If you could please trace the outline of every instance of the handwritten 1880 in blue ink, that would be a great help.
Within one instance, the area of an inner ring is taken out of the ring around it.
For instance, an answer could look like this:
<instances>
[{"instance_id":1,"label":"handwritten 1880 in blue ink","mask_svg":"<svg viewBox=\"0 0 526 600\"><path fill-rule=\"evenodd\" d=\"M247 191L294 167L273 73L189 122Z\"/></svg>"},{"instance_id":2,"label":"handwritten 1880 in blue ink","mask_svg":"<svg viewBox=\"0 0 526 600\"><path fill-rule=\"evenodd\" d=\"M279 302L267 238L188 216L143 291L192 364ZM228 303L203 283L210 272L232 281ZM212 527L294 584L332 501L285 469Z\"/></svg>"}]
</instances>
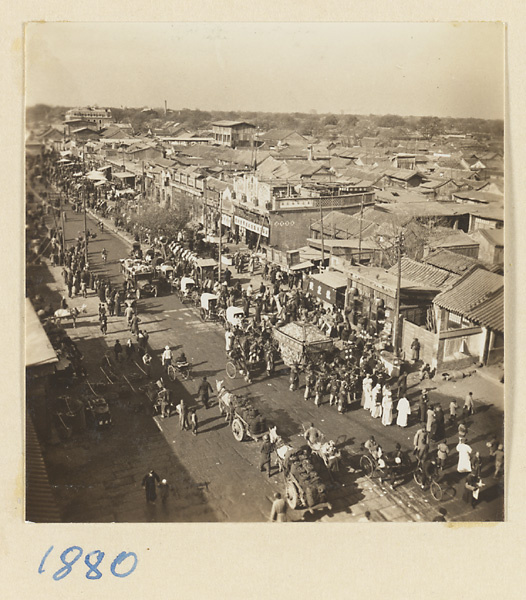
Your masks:
<instances>
[{"instance_id":1,"label":"handwritten 1880 in blue ink","mask_svg":"<svg viewBox=\"0 0 526 600\"><path fill-rule=\"evenodd\" d=\"M125 578L134 572L138 563L138 556L133 552L129 552L121 551L115 558L111 564L110 569L111 574L118 578ZM62 567L55 572L52 577L56 581L63 579L70 574L75 564L82 556L84 552L80 546L71 546L63 551L60 556ZM94 550L85 555L84 562L87 568L85 577L90 580L97 580L101 578L103 574L99 568L106 554L100 550ZM41 574L45 572L44 566L48 557L55 547L51 546L44 555L38 569L38 573Z\"/></svg>"}]
</instances>

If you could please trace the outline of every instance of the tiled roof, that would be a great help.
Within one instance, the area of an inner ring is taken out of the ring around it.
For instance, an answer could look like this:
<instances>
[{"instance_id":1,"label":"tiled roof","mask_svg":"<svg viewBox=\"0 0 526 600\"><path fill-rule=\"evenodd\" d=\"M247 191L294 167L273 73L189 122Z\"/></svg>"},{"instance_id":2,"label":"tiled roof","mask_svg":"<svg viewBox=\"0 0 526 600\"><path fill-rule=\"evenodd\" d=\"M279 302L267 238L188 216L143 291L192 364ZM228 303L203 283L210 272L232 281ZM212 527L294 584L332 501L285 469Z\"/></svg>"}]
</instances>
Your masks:
<instances>
[{"instance_id":1,"label":"tiled roof","mask_svg":"<svg viewBox=\"0 0 526 600\"><path fill-rule=\"evenodd\" d=\"M424 258L423 262L459 275L463 275L474 266L480 266L480 262L473 258L444 249L439 249Z\"/></svg>"},{"instance_id":2,"label":"tiled roof","mask_svg":"<svg viewBox=\"0 0 526 600\"><path fill-rule=\"evenodd\" d=\"M389 169L385 171L385 175L392 178L400 180L407 181L415 176L422 177L420 173L416 171L412 170L404 169Z\"/></svg>"},{"instance_id":3,"label":"tiled roof","mask_svg":"<svg viewBox=\"0 0 526 600\"><path fill-rule=\"evenodd\" d=\"M403 257L401 266L402 270L402 277L409 279L421 284L429 286L435 286L439 290L450 286L458 280L459 276L439 268L413 260L407 257ZM396 274L398 266L394 265L388 271Z\"/></svg>"},{"instance_id":4,"label":"tiled roof","mask_svg":"<svg viewBox=\"0 0 526 600\"><path fill-rule=\"evenodd\" d=\"M447 230L438 231L436 236L428 241L429 248L437 248L444 247L448 248L456 246L476 246L479 244L473 238L461 230L445 229Z\"/></svg>"},{"instance_id":5,"label":"tiled roof","mask_svg":"<svg viewBox=\"0 0 526 600\"><path fill-rule=\"evenodd\" d=\"M479 316L485 314L480 305L487 300L495 292L504 287L504 278L500 275L493 273L481 268L476 268L462 277L452 288L441 293L433 301L439 306L450 311L470 318L468 315L476 308L482 311L475 311Z\"/></svg>"},{"instance_id":6,"label":"tiled roof","mask_svg":"<svg viewBox=\"0 0 526 600\"><path fill-rule=\"evenodd\" d=\"M249 123L244 121L239 121L219 120L221 121L216 121L212 123L212 126L229 127L233 127L237 126L244 125L255 128L255 125Z\"/></svg>"},{"instance_id":7,"label":"tiled roof","mask_svg":"<svg viewBox=\"0 0 526 600\"><path fill-rule=\"evenodd\" d=\"M504 332L504 288L502 287L497 290L486 297L482 302L466 312L466 318L476 323L496 331Z\"/></svg>"}]
</instances>

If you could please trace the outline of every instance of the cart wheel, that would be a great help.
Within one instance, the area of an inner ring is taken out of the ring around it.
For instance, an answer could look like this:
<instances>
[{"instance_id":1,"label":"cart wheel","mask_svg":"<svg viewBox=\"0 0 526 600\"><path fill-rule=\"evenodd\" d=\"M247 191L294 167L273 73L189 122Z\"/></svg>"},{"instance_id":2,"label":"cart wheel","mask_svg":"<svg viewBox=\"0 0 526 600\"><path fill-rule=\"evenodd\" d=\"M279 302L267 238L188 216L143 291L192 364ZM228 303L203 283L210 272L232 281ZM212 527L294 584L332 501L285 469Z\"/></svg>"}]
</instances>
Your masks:
<instances>
[{"instance_id":1,"label":"cart wheel","mask_svg":"<svg viewBox=\"0 0 526 600\"><path fill-rule=\"evenodd\" d=\"M438 501L442 500L443 495L443 491L440 485L440 484L433 480L432 482L431 480L430 490L432 495L434 499Z\"/></svg>"},{"instance_id":2,"label":"cart wheel","mask_svg":"<svg viewBox=\"0 0 526 600\"><path fill-rule=\"evenodd\" d=\"M360 459L360 466L366 477L370 478L371 477L375 469L374 464L372 460L369 456L365 455L363 455Z\"/></svg>"},{"instance_id":3,"label":"cart wheel","mask_svg":"<svg viewBox=\"0 0 526 600\"><path fill-rule=\"evenodd\" d=\"M167 368L167 374L171 381L175 382L177 378L176 369L171 365L170 364Z\"/></svg>"},{"instance_id":4,"label":"cart wheel","mask_svg":"<svg viewBox=\"0 0 526 600\"><path fill-rule=\"evenodd\" d=\"M298 504L298 493L297 489L295 485L292 481L288 481L286 488L286 500L289 506L293 510L297 508Z\"/></svg>"},{"instance_id":5,"label":"cart wheel","mask_svg":"<svg viewBox=\"0 0 526 600\"><path fill-rule=\"evenodd\" d=\"M201 307L200 313L200 317L203 322L206 321L206 313L204 309L202 308Z\"/></svg>"},{"instance_id":6,"label":"cart wheel","mask_svg":"<svg viewBox=\"0 0 526 600\"><path fill-rule=\"evenodd\" d=\"M237 418L233 420L232 425L232 432L235 439L239 442L243 441L244 435L244 427L242 422Z\"/></svg>"},{"instance_id":7,"label":"cart wheel","mask_svg":"<svg viewBox=\"0 0 526 600\"><path fill-rule=\"evenodd\" d=\"M183 380L188 380L190 376L190 369L187 367L182 369L181 370L180 372Z\"/></svg>"},{"instance_id":8,"label":"cart wheel","mask_svg":"<svg viewBox=\"0 0 526 600\"><path fill-rule=\"evenodd\" d=\"M418 468L414 471L413 475L414 481L420 486L422 485L423 481L423 474L420 468Z\"/></svg>"},{"instance_id":9,"label":"cart wheel","mask_svg":"<svg viewBox=\"0 0 526 600\"><path fill-rule=\"evenodd\" d=\"M237 369L235 364L233 362L229 361L226 364L226 372L227 376L231 379L235 379L237 373Z\"/></svg>"}]
</instances>

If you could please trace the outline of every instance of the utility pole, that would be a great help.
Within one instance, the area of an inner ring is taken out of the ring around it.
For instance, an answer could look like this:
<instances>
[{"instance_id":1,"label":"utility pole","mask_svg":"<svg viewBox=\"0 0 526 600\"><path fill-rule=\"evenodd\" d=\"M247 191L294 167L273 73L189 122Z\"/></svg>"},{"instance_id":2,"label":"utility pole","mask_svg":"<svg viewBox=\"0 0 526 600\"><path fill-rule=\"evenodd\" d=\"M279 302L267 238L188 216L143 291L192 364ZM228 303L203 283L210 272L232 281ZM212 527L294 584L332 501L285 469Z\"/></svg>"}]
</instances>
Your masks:
<instances>
[{"instance_id":1,"label":"utility pole","mask_svg":"<svg viewBox=\"0 0 526 600\"><path fill-rule=\"evenodd\" d=\"M319 200L320 223L321 241L321 254L322 254L320 266L320 274L323 270L323 268L325 259L324 236L323 222L322 203L322 198L320 195Z\"/></svg>"},{"instance_id":2,"label":"utility pole","mask_svg":"<svg viewBox=\"0 0 526 600\"><path fill-rule=\"evenodd\" d=\"M63 251L65 251L66 245L65 229L64 222L65 224L64 215L64 211L62 203L62 194L63 193L59 192L59 208L61 221L62 235L62 241Z\"/></svg>"},{"instance_id":3,"label":"utility pole","mask_svg":"<svg viewBox=\"0 0 526 600\"><path fill-rule=\"evenodd\" d=\"M83 203L84 215L84 228L85 250L85 262L87 266L88 264L88 243L87 226L86 203L86 194L84 188L82 188Z\"/></svg>"},{"instance_id":4,"label":"utility pole","mask_svg":"<svg viewBox=\"0 0 526 600\"><path fill-rule=\"evenodd\" d=\"M362 239L363 214L364 202L364 196L362 193L361 204L360 212L359 231L359 236L358 257L358 264L361 264Z\"/></svg>"},{"instance_id":5,"label":"utility pole","mask_svg":"<svg viewBox=\"0 0 526 600\"><path fill-rule=\"evenodd\" d=\"M401 231L397 240L397 265L398 263L397 276L396 301L396 305L393 323L393 344L395 357L399 358L400 352L399 344L400 316L400 312L401 280L401 260L402 254L403 234Z\"/></svg>"},{"instance_id":6,"label":"utility pole","mask_svg":"<svg viewBox=\"0 0 526 600\"><path fill-rule=\"evenodd\" d=\"M220 191L219 202L219 232L218 255L219 262L218 266L218 282L221 283L222 259L222 191Z\"/></svg>"}]
</instances>

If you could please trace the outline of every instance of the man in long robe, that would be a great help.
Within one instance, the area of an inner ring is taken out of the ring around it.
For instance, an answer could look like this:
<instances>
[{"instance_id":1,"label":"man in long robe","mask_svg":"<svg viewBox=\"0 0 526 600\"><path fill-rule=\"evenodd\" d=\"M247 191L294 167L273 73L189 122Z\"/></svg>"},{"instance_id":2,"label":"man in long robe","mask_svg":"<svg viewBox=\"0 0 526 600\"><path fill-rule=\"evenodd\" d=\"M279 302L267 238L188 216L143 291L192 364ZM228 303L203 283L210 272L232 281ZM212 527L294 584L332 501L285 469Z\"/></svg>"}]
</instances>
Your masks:
<instances>
[{"instance_id":1,"label":"man in long robe","mask_svg":"<svg viewBox=\"0 0 526 600\"><path fill-rule=\"evenodd\" d=\"M397 410L398 412L396 424L401 427L406 427L407 423L408 417L411 413L410 405L408 399L404 396L400 398L397 404Z\"/></svg>"},{"instance_id":2,"label":"man in long robe","mask_svg":"<svg viewBox=\"0 0 526 600\"><path fill-rule=\"evenodd\" d=\"M156 474L154 470L150 470L148 474L144 477L142 482L142 486L145 490L146 496L146 501L154 504L157 496L156 491L156 482L159 483L161 478Z\"/></svg>"}]
</instances>

